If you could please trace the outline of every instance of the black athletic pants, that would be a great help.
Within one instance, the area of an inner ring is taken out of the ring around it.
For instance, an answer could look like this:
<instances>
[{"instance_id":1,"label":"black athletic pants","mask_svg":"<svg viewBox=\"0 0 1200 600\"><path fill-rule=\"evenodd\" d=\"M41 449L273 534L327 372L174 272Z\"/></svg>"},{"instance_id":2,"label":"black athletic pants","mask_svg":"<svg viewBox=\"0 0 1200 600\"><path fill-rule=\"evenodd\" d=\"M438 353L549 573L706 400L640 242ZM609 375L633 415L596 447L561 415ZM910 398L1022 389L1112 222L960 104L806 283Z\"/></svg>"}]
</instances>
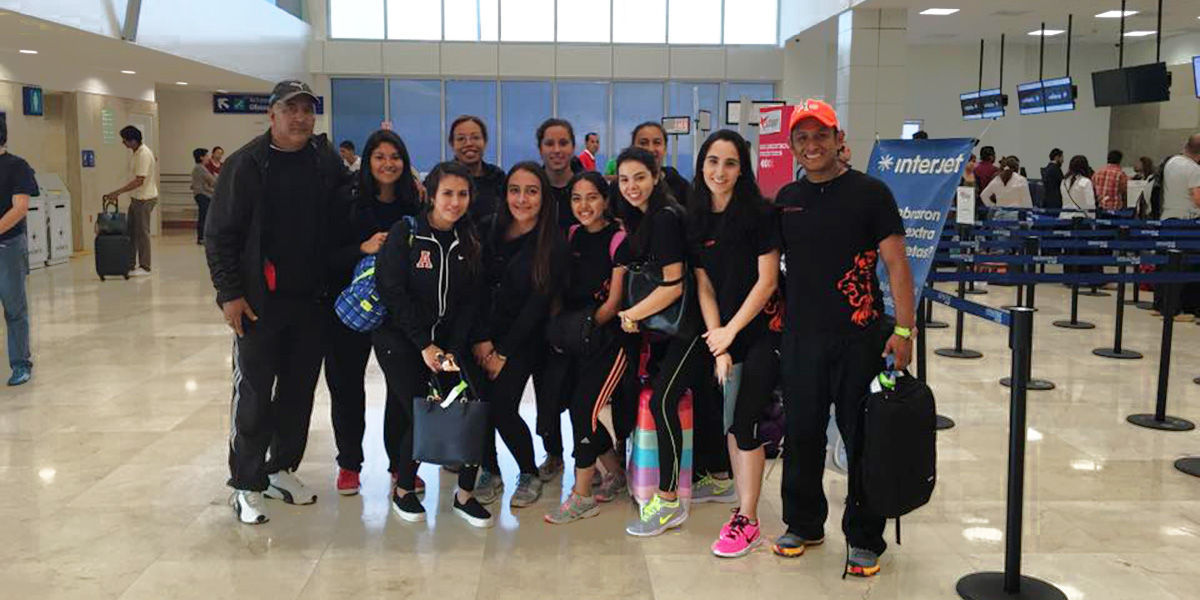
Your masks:
<instances>
[{"instance_id":1,"label":"black athletic pants","mask_svg":"<svg viewBox=\"0 0 1200 600\"><path fill-rule=\"evenodd\" d=\"M384 443L389 459L389 470L397 475L397 486L401 489L414 490L418 464L413 458L413 430L414 426L413 399L428 393L431 375L419 352L411 342L383 332L377 332L373 336L375 351L387 383L387 394L384 419ZM465 491L473 491L475 483L478 465L460 467L458 474L458 487ZM459 364L468 369L473 358L469 353L455 352L455 356ZM483 379L483 375L468 370L468 381L473 382Z\"/></svg>"},{"instance_id":2,"label":"black athletic pants","mask_svg":"<svg viewBox=\"0 0 1200 600\"><path fill-rule=\"evenodd\" d=\"M268 475L283 470L292 470L298 467L305 451L316 385L325 348L324 339L331 305L312 299L300 299L270 295L256 322L243 321L245 336L233 340L233 387L229 460L230 472L229 485L238 490L265 491L268 486Z\"/></svg>"},{"instance_id":3,"label":"black athletic pants","mask_svg":"<svg viewBox=\"0 0 1200 600\"><path fill-rule=\"evenodd\" d=\"M490 404L489 414L492 432L484 446L483 467L491 473L500 474L495 439L496 431L515 458L521 473L537 474L537 467L535 462L531 431L518 412L525 388L533 372L540 368L543 350L538 346L520 349L507 356L506 363L496 380L487 382L483 396Z\"/></svg>"},{"instance_id":4,"label":"black athletic pants","mask_svg":"<svg viewBox=\"0 0 1200 600\"><path fill-rule=\"evenodd\" d=\"M702 355L699 360L703 362L693 390L693 452L694 460L693 479L698 480L704 476L716 473L729 473L731 469L727 445L723 429L723 405L724 401L722 391L715 377L715 362L703 339L698 342L698 349Z\"/></svg>"},{"instance_id":5,"label":"black athletic pants","mask_svg":"<svg viewBox=\"0 0 1200 600\"><path fill-rule=\"evenodd\" d=\"M561 422L561 413L569 406L568 389L561 387L551 380L555 375L547 372L549 357L532 375L536 400L537 414L535 427L538 434L542 439L544 448L548 455L562 456L564 452ZM550 350L546 354L554 354Z\"/></svg>"},{"instance_id":6,"label":"black athletic pants","mask_svg":"<svg viewBox=\"0 0 1200 600\"><path fill-rule=\"evenodd\" d=\"M683 446L682 427L678 414L679 402L684 392L689 389L694 389L705 375L707 348L702 338L696 336L687 338L674 338L649 345L650 358L648 366L653 393L649 407L655 420L659 459L660 491L674 492L678 487Z\"/></svg>"},{"instance_id":7,"label":"black athletic pants","mask_svg":"<svg viewBox=\"0 0 1200 600\"><path fill-rule=\"evenodd\" d=\"M593 467L598 457L613 449L613 441L607 429L599 420L600 411L608 403L620 384L628 365L628 355L620 343L615 340L604 349L587 355L560 354L552 351L547 355L545 371L548 391L558 397L568 397L574 444L573 454L576 468Z\"/></svg>"},{"instance_id":8,"label":"black athletic pants","mask_svg":"<svg viewBox=\"0 0 1200 600\"><path fill-rule=\"evenodd\" d=\"M783 518L789 530L809 539L823 538L828 508L822 480L824 472L827 441L826 428L831 404L835 404L838 428L848 447L853 449L862 400L868 391L870 383L886 366L881 354L886 340L884 323L876 322L863 332L848 336L803 336L783 333L781 352L786 421L782 492ZM874 514L858 502L855 491L858 474L851 463L849 493L841 527L850 545L881 553L887 548L882 537L886 520Z\"/></svg>"},{"instance_id":9,"label":"black athletic pants","mask_svg":"<svg viewBox=\"0 0 1200 600\"><path fill-rule=\"evenodd\" d=\"M211 199L208 195L200 194L194 194L194 199L197 205L198 213L196 225L197 241L204 241L204 235L206 219L208 210L211 203Z\"/></svg>"},{"instance_id":10,"label":"black athletic pants","mask_svg":"<svg viewBox=\"0 0 1200 600\"><path fill-rule=\"evenodd\" d=\"M329 339L324 360L326 383L331 397L331 418L337 450L337 463L340 468L360 472L363 461L363 440L365 425L366 394L364 384L365 374L372 348L371 334L353 331L340 322L334 311L330 311Z\"/></svg>"},{"instance_id":11,"label":"black athletic pants","mask_svg":"<svg viewBox=\"0 0 1200 600\"><path fill-rule=\"evenodd\" d=\"M773 392L780 376L779 358L777 354L779 343L779 336L773 333L761 334L750 346L743 361L737 365L741 369L736 396L732 407L724 407L727 414L731 413L732 417L726 425L725 432L734 435L738 448L743 451L752 451L762 446L763 442L758 433L758 425L765 410L772 400Z\"/></svg>"}]
</instances>

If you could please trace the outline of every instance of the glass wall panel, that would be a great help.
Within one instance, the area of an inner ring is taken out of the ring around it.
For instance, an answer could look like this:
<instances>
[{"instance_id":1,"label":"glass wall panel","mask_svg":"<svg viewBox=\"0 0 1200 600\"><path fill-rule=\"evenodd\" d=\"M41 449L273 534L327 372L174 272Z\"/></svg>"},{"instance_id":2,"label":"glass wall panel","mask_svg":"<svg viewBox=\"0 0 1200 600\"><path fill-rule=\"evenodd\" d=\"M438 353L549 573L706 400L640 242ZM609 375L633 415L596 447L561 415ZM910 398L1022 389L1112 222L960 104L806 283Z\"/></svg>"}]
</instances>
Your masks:
<instances>
[{"instance_id":1,"label":"glass wall panel","mask_svg":"<svg viewBox=\"0 0 1200 600\"><path fill-rule=\"evenodd\" d=\"M394 40L409 40L440 41L442 37L441 25L442 19L442 9L441 2L437 0L387 0L387 38Z\"/></svg>"},{"instance_id":2,"label":"glass wall panel","mask_svg":"<svg viewBox=\"0 0 1200 600\"><path fill-rule=\"evenodd\" d=\"M331 81L332 101L332 140L335 145L345 140L351 141L360 155L368 136L379 128L385 117L384 94L384 81L380 79L362 79L338 78Z\"/></svg>"},{"instance_id":3,"label":"glass wall panel","mask_svg":"<svg viewBox=\"0 0 1200 600\"><path fill-rule=\"evenodd\" d=\"M498 40L499 10L498 0L443 0L445 17L444 33L446 41L480 41L493 42Z\"/></svg>"},{"instance_id":4,"label":"glass wall panel","mask_svg":"<svg viewBox=\"0 0 1200 600\"><path fill-rule=\"evenodd\" d=\"M669 21L668 43L673 44L721 44L721 10L722 0L691 0L683 1L677 0L669 4ZM737 4L731 0L729 4Z\"/></svg>"},{"instance_id":5,"label":"glass wall panel","mask_svg":"<svg viewBox=\"0 0 1200 600\"><path fill-rule=\"evenodd\" d=\"M553 42L555 33L555 0L502 0L501 5L501 40L505 42Z\"/></svg>"},{"instance_id":6,"label":"glass wall panel","mask_svg":"<svg viewBox=\"0 0 1200 600\"><path fill-rule=\"evenodd\" d=\"M536 129L546 119L552 116L553 107L551 82L545 81L507 81L500 84L501 103L500 159L506 168L524 160L541 161L536 139Z\"/></svg>"},{"instance_id":7,"label":"glass wall panel","mask_svg":"<svg viewBox=\"0 0 1200 600\"><path fill-rule=\"evenodd\" d=\"M662 44L666 42L667 6L666 0L613 0L613 43L637 43Z\"/></svg>"},{"instance_id":8,"label":"glass wall panel","mask_svg":"<svg viewBox=\"0 0 1200 600\"><path fill-rule=\"evenodd\" d=\"M384 39L384 0L331 0L330 9L330 37L336 39Z\"/></svg>"},{"instance_id":9,"label":"glass wall panel","mask_svg":"<svg viewBox=\"0 0 1200 600\"><path fill-rule=\"evenodd\" d=\"M664 84L659 82L615 82L613 86L613 125L614 149L622 149L630 145L633 127L643 122L650 121L660 122L663 116Z\"/></svg>"},{"instance_id":10,"label":"glass wall panel","mask_svg":"<svg viewBox=\"0 0 1200 600\"><path fill-rule=\"evenodd\" d=\"M393 128L404 140L414 165L424 174L442 160L445 143L442 135L441 116L442 103L441 80L398 80L394 79L389 81L389 117L393 124Z\"/></svg>"},{"instance_id":11,"label":"glass wall panel","mask_svg":"<svg viewBox=\"0 0 1200 600\"><path fill-rule=\"evenodd\" d=\"M692 127L693 133L683 136L678 136L678 161L676 167L683 176L690 180L694 174L695 153L706 137L697 135L695 120L699 114L693 111L693 95L699 95L699 109L709 111L713 116L713 131L721 129L717 121L719 92L720 86L716 83L670 82L668 86L668 116L690 116L693 120Z\"/></svg>"},{"instance_id":12,"label":"glass wall panel","mask_svg":"<svg viewBox=\"0 0 1200 600\"><path fill-rule=\"evenodd\" d=\"M557 42L575 42L608 43L610 39L611 0L558 0L557 9Z\"/></svg>"},{"instance_id":13,"label":"glass wall panel","mask_svg":"<svg viewBox=\"0 0 1200 600\"><path fill-rule=\"evenodd\" d=\"M726 0L724 18L724 45L744 44L776 44L778 39L778 0L738 0L735 2Z\"/></svg>"},{"instance_id":14,"label":"glass wall panel","mask_svg":"<svg viewBox=\"0 0 1200 600\"><path fill-rule=\"evenodd\" d=\"M484 160L490 163L496 164L498 138L497 121L497 83L493 81L447 81L445 85L446 105L446 131L441 143L445 144L449 133L448 129L457 117L463 115L473 115L481 118L487 126L489 138ZM444 157L449 161L454 156L448 146Z\"/></svg>"},{"instance_id":15,"label":"glass wall panel","mask_svg":"<svg viewBox=\"0 0 1200 600\"><path fill-rule=\"evenodd\" d=\"M608 156L612 156L614 151L624 147L623 145L614 145L621 140L612 140L608 130L609 112L609 84L605 82L558 82L557 116L571 122L576 134L576 146L577 154L584 150L584 138L589 131L599 134L601 144L597 159L598 170L603 171L602 167Z\"/></svg>"}]
</instances>

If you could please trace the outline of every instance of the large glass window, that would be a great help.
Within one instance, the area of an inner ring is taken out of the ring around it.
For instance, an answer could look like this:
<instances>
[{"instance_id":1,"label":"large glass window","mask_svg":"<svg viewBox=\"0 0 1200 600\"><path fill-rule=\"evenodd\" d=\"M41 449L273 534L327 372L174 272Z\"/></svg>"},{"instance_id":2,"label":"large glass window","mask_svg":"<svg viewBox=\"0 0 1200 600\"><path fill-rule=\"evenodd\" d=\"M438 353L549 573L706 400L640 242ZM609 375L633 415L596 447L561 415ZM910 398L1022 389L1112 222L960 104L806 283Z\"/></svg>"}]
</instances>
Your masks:
<instances>
[{"instance_id":1,"label":"large glass window","mask_svg":"<svg viewBox=\"0 0 1200 600\"><path fill-rule=\"evenodd\" d=\"M384 21L384 0L330 0L330 37L337 39L383 39L385 34Z\"/></svg>"},{"instance_id":2,"label":"large glass window","mask_svg":"<svg viewBox=\"0 0 1200 600\"><path fill-rule=\"evenodd\" d=\"M478 41L493 42L498 40L499 16L498 0L443 0L445 18L444 29L445 41Z\"/></svg>"},{"instance_id":3,"label":"large glass window","mask_svg":"<svg viewBox=\"0 0 1200 600\"><path fill-rule=\"evenodd\" d=\"M442 82L435 80L389 80L389 117L393 124L393 128L404 140L414 165L422 172L427 172L442 160L442 151L445 145L441 124L442 96Z\"/></svg>"},{"instance_id":4,"label":"large glass window","mask_svg":"<svg viewBox=\"0 0 1200 600\"><path fill-rule=\"evenodd\" d=\"M571 122L576 134L577 154L584 150L584 139L587 133L592 132L599 134L601 146L597 159L598 168L602 169L604 163L614 150L625 147L619 140L613 141L608 133L609 110L609 84L604 82L559 82L557 88L557 116Z\"/></svg>"},{"instance_id":5,"label":"large glass window","mask_svg":"<svg viewBox=\"0 0 1200 600\"><path fill-rule=\"evenodd\" d=\"M501 113L500 158L505 167L510 167L520 161L529 160L541 163L535 135L537 127L546 119L552 116L553 107L551 82L541 81L509 81L501 83Z\"/></svg>"},{"instance_id":6,"label":"large glass window","mask_svg":"<svg viewBox=\"0 0 1200 600\"><path fill-rule=\"evenodd\" d=\"M611 0L559 0L557 7L557 42L579 42L608 43L610 39Z\"/></svg>"},{"instance_id":7,"label":"large glass window","mask_svg":"<svg viewBox=\"0 0 1200 600\"><path fill-rule=\"evenodd\" d=\"M440 41L442 37L442 8L440 2L427 0L387 0L387 39Z\"/></svg>"},{"instance_id":8,"label":"large glass window","mask_svg":"<svg viewBox=\"0 0 1200 600\"><path fill-rule=\"evenodd\" d=\"M489 138L484 158L485 162L496 163L498 138L497 137L497 83L493 81L446 81L445 86L446 120L446 131L442 141L444 145L449 134L449 128L455 119L462 115L473 115L481 118L487 126ZM445 156L447 160L452 159L452 152L447 145Z\"/></svg>"},{"instance_id":9,"label":"large glass window","mask_svg":"<svg viewBox=\"0 0 1200 600\"><path fill-rule=\"evenodd\" d=\"M688 116L692 118L692 134L678 136L677 163L676 167L684 177L690 180L694 174L695 154L707 136L698 134L695 121L698 117L698 112L694 110L694 95L699 97L699 110L708 110L713 117L713 131L723 128L716 121L720 86L716 83L669 82L668 88L668 116Z\"/></svg>"},{"instance_id":10,"label":"large glass window","mask_svg":"<svg viewBox=\"0 0 1200 600\"><path fill-rule=\"evenodd\" d=\"M727 0L725 4L724 21L724 44L730 45L739 44L776 44L778 40L777 10L778 4L777 0L741 0L733 1Z\"/></svg>"},{"instance_id":11,"label":"large glass window","mask_svg":"<svg viewBox=\"0 0 1200 600\"><path fill-rule=\"evenodd\" d=\"M501 5L501 40L507 42L553 42L555 33L555 0L502 0Z\"/></svg>"},{"instance_id":12,"label":"large glass window","mask_svg":"<svg viewBox=\"0 0 1200 600\"><path fill-rule=\"evenodd\" d=\"M685 2L677 0L669 4L669 24L668 43L673 44L721 44L721 10L722 0L689 0ZM730 4L738 3L730 0Z\"/></svg>"},{"instance_id":13,"label":"large glass window","mask_svg":"<svg viewBox=\"0 0 1200 600\"><path fill-rule=\"evenodd\" d=\"M613 38L612 43L638 43L661 44L666 42L666 0L613 0Z\"/></svg>"},{"instance_id":14,"label":"large glass window","mask_svg":"<svg viewBox=\"0 0 1200 600\"><path fill-rule=\"evenodd\" d=\"M771 83L735 83L725 83L723 97L720 106L720 124L713 127L728 127L726 119L726 101L739 101L742 95L747 95L752 100L775 100L775 86Z\"/></svg>"},{"instance_id":15,"label":"large glass window","mask_svg":"<svg viewBox=\"0 0 1200 600\"><path fill-rule=\"evenodd\" d=\"M340 78L332 80L332 136L335 144L348 139L355 145L360 153L368 136L379 128L385 117L384 94L384 81L380 79L361 79Z\"/></svg>"},{"instance_id":16,"label":"large glass window","mask_svg":"<svg viewBox=\"0 0 1200 600\"><path fill-rule=\"evenodd\" d=\"M638 82L618 82L613 84L613 126L614 148L624 148L630 145L633 128L642 122L649 121L660 122L663 115L664 85L660 83Z\"/></svg>"}]
</instances>

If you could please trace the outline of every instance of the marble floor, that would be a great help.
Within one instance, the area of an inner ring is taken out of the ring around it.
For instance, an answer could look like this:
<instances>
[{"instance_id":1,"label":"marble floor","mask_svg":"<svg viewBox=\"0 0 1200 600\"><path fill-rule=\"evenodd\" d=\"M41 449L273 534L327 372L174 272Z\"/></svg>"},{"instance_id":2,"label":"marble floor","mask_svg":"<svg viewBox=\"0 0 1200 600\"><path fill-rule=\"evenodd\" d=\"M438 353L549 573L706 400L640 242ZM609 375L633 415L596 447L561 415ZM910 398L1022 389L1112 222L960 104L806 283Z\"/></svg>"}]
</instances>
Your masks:
<instances>
[{"instance_id":1,"label":"marble floor","mask_svg":"<svg viewBox=\"0 0 1200 600\"><path fill-rule=\"evenodd\" d=\"M986 354L980 361L932 358L929 377L942 411L959 425L939 435L940 476L933 502L904 520L903 545L891 544L880 578L840 580L843 546L838 526L846 479L830 471L830 542L793 561L776 558L765 547L740 560L712 558L707 549L729 511L725 505L698 505L682 529L645 541L624 535L622 526L634 513L628 502L605 506L600 517L562 527L544 524L542 516L564 493L556 481L536 507L513 511L505 497L497 528L473 530L448 511L453 479L426 465L428 523L411 525L390 515L381 435L382 375L373 363L368 374L369 408L363 495L337 497L327 391L320 387L302 478L319 492L316 506L294 507L271 502L272 523L257 527L238 525L227 505L225 446L229 423L230 337L212 301L201 249L182 234L156 240L155 274L147 279L98 281L89 254L29 276L36 370L32 383L0 394L0 598L443 598L726 599L730 598L891 599L954 598L957 578L975 571L1003 568L1008 392L996 382L1009 369L1005 330L968 317L966 343ZM1200 453L1200 434L1147 431L1125 423L1125 415L1153 409L1161 323L1144 310L1129 309L1124 346L1147 353L1144 360L1118 361L1094 357L1089 349L1111 343L1113 298L1081 298L1081 315L1099 326L1093 331L1071 331L1050 326L1067 311L1067 295L1061 286L1039 288L1034 373L1057 382L1057 390L1030 393L1023 564L1025 573L1054 582L1073 600L1196 598L1200 571L1200 481L1172 469L1176 457ZM1200 326L1177 326L1170 394L1170 413L1200 420ZM769 474L760 513L771 537L781 532L778 468ZM1009 304L1012 288L993 288L980 302ZM952 344L952 329L929 332L930 349ZM510 495L516 474L510 456L503 456ZM951 321L952 313L939 306L937 317Z\"/></svg>"}]
</instances>

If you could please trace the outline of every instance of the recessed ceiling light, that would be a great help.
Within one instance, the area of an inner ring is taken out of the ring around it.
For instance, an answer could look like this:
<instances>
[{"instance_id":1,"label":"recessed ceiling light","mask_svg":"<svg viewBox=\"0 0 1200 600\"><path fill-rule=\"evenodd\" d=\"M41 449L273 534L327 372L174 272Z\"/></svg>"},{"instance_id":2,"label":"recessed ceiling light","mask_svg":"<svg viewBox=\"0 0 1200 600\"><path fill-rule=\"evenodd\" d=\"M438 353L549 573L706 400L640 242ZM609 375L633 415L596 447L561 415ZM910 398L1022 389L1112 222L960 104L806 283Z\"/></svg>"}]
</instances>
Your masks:
<instances>
[{"instance_id":1,"label":"recessed ceiling light","mask_svg":"<svg viewBox=\"0 0 1200 600\"><path fill-rule=\"evenodd\" d=\"M1047 37L1059 35L1066 32L1063 30L1047 29L1049 30L1040 30L1032 31L1027 35L1034 36L1045 36Z\"/></svg>"},{"instance_id":2,"label":"recessed ceiling light","mask_svg":"<svg viewBox=\"0 0 1200 600\"><path fill-rule=\"evenodd\" d=\"M1125 37L1143 37L1153 35L1158 32L1151 30L1140 30L1138 31L1131 31L1124 33Z\"/></svg>"},{"instance_id":3,"label":"recessed ceiling light","mask_svg":"<svg viewBox=\"0 0 1200 600\"><path fill-rule=\"evenodd\" d=\"M1096 18L1120 18L1123 16L1130 16L1138 14L1139 11L1130 11L1128 10L1123 13L1119 10L1112 10L1095 15Z\"/></svg>"},{"instance_id":4,"label":"recessed ceiling light","mask_svg":"<svg viewBox=\"0 0 1200 600\"><path fill-rule=\"evenodd\" d=\"M179 81L176 82L176 85L185 86L189 85L188 84L187 82Z\"/></svg>"},{"instance_id":5,"label":"recessed ceiling light","mask_svg":"<svg viewBox=\"0 0 1200 600\"><path fill-rule=\"evenodd\" d=\"M136 72L131 70L122 70L121 73L126 74L133 75L131 74L136 74Z\"/></svg>"},{"instance_id":6,"label":"recessed ceiling light","mask_svg":"<svg viewBox=\"0 0 1200 600\"><path fill-rule=\"evenodd\" d=\"M228 91L224 89L217 89L216 91L219 93L228 93Z\"/></svg>"},{"instance_id":7,"label":"recessed ceiling light","mask_svg":"<svg viewBox=\"0 0 1200 600\"><path fill-rule=\"evenodd\" d=\"M34 50L22 49L18 51L22 54L25 54L34 55L38 54L38 51Z\"/></svg>"},{"instance_id":8,"label":"recessed ceiling light","mask_svg":"<svg viewBox=\"0 0 1200 600\"><path fill-rule=\"evenodd\" d=\"M932 8L924 10L920 13L921 15L942 16L950 15L959 12L960 9L936 8Z\"/></svg>"}]
</instances>

